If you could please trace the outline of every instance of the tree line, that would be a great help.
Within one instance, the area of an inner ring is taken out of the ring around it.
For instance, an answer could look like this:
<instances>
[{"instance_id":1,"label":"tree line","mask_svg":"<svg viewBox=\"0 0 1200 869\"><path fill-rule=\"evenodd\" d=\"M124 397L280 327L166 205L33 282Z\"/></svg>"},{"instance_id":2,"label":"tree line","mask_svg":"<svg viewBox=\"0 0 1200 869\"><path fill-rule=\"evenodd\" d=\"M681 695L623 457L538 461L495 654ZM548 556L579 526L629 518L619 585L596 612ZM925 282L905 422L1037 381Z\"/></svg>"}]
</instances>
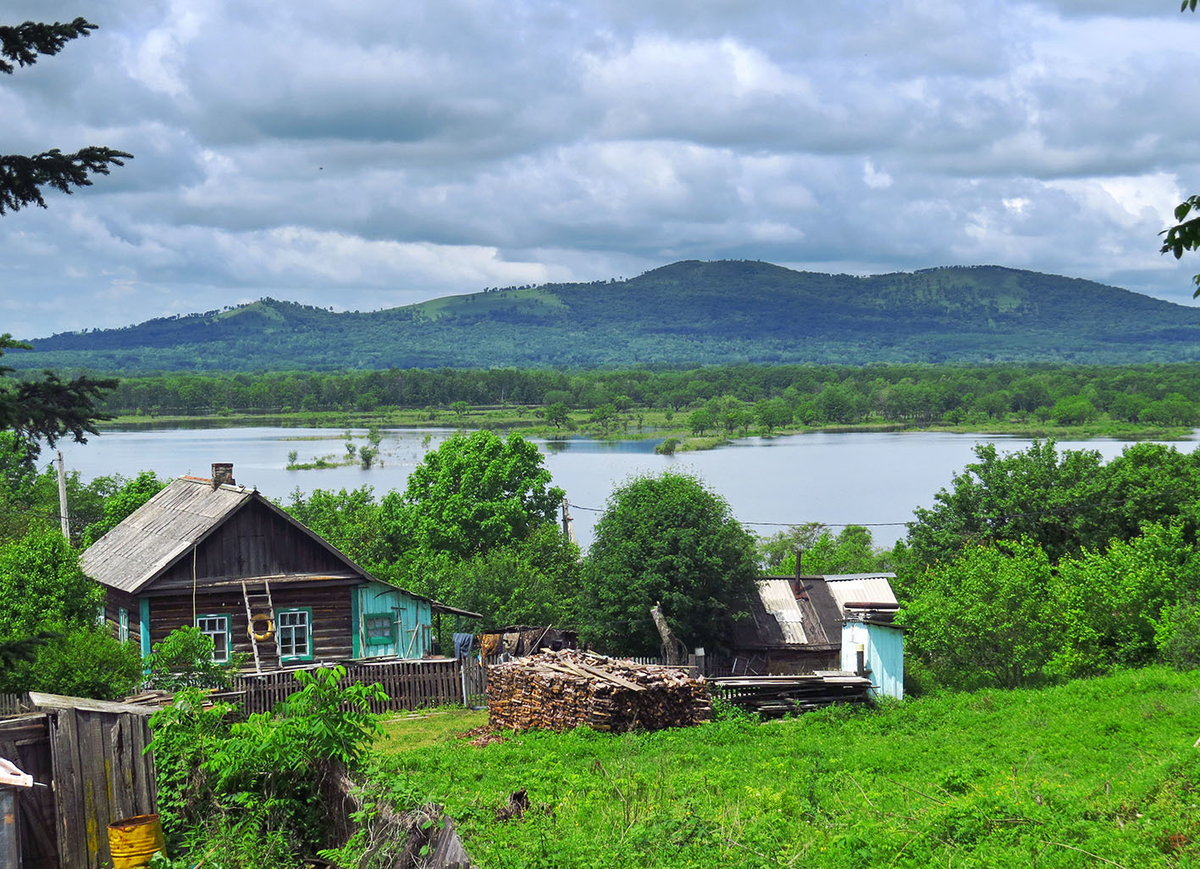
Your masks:
<instances>
[{"instance_id":1,"label":"tree line","mask_svg":"<svg viewBox=\"0 0 1200 869\"><path fill-rule=\"evenodd\" d=\"M675 413L705 411L687 423L698 431L734 430L758 423L770 428L786 425L855 424L874 421L910 425L985 423L1004 418L1077 425L1103 420L1159 426L1191 426L1200 422L1200 364L1183 363L1167 365L1106 366L1003 365L972 367L939 365L799 366L714 366L685 370L628 369L583 371L500 369L397 369L335 373L293 372L246 374L175 374L123 379L102 401L107 413L152 416L170 414L195 415L343 412L385 413L391 410L469 406L549 407L556 405L574 412L656 408Z\"/></svg>"}]
</instances>

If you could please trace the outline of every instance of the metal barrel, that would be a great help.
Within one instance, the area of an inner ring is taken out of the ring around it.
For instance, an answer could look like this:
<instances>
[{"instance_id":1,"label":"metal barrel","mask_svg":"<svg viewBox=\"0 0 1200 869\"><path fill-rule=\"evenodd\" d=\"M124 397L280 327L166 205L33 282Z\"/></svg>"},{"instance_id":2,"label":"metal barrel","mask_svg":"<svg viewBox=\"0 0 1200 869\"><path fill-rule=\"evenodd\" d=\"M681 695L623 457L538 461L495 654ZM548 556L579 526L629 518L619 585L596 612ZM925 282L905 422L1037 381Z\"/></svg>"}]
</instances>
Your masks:
<instances>
[{"instance_id":1,"label":"metal barrel","mask_svg":"<svg viewBox=\"0 0 1200 869\"><path fill-rule=\"evenodd\" d=\"M163 835L159 814L147 814L116 821L108 826L110 852L114 869L134 869L147 866L155 853L165 851Z\"/></svg>"}]
</instances>

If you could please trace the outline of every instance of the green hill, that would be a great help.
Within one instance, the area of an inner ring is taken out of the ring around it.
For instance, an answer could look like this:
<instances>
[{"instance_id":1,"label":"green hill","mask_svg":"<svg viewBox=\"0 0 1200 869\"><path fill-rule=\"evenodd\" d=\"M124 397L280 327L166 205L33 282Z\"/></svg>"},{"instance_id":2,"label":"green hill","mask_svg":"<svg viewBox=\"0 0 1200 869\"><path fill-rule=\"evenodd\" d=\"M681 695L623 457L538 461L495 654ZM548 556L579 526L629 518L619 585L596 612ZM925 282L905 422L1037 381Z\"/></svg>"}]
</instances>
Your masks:
<instances>
[{"instance_id":1,"label":"green hill","mask_svg":"<svg viewBox=\"0 0 1200 869\"><path fill-rule=\"evenodd\" d=\"M341 368L617 366L728 363L815 363L1036 361L1126 363L1200 359L1200 311L1094 282L995 266L951 267L864 277L799 272L767 263L740 261L683 261L625 281L543 285L445 297L415 305L367 313L341 313L267 298L232 310L152 320L126 328L61 334L33 341L35 351L5 358L22 367L86 367L104 371L337 369Z\"/></svg>"}]
</instances>

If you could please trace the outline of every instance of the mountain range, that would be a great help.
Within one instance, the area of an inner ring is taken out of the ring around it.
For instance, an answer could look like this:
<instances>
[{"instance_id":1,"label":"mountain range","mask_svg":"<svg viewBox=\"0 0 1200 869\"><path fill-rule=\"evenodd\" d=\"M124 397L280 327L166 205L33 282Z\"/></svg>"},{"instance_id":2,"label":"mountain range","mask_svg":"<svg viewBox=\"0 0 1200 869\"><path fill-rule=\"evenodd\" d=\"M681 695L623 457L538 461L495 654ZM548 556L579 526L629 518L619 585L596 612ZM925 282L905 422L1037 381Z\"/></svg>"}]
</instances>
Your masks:
<instances>
[{"instance_id":1,"label":"mountain range","mask_svg":"<svg viewBox=\"0 0 1200 869\"><path fill-rule=\"evenodd\" d=\"M1200 310L1089 281L997 266L947 267L870 276L835 275L797 271L758 261L684 261L658 268L629 280L516 287L443 297L418 304L371 312L340 312L267 298L227 310L154 319L124 328L62 333L32 341L34 351L5 355L5 363L22 368L82 368L123 374L187 370L383 369L393 367L572 367L754 363L984 362L1017 361L1123 363L1200 360Z\"/></svg>"}]
</instances>

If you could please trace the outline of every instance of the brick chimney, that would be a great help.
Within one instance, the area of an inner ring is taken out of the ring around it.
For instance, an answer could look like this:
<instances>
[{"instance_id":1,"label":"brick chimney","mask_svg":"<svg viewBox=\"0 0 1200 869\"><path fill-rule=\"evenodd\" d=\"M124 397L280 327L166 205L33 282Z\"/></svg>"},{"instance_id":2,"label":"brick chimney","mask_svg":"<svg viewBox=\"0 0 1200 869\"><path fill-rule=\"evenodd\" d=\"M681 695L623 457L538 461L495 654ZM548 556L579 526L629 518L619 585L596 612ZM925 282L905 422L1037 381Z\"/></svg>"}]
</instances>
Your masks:
<instances>
[{"instance_id":1,"label":"brick chimney","mask_svg":"<svg viewBox=\"0 0 1200 869\"><path fill-rule=\"evenodd\" d=\"M211 468L211 474L212 486L214 490L224 484L236 484L233 475L233 463L212 463Z\"/></svg>"}]
</instances>

